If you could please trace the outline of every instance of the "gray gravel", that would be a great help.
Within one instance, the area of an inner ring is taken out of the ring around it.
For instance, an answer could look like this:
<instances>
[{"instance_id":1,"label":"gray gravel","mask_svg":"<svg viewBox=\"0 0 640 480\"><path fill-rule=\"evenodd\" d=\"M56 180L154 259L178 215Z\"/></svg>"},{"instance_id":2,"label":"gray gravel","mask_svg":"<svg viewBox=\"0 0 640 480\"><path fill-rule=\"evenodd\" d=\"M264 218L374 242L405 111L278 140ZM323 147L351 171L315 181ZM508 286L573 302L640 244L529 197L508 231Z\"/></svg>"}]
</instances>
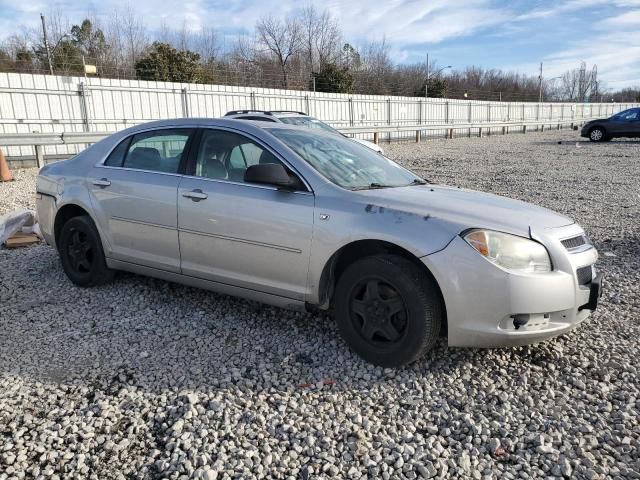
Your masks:
<instances>
[{"instance_id":1,"label":"gray gravel","mask_svg":"<svg viewBox=\"0 0 640 480\"><path fill-rule=\"evenodd\" d=\"M21 208L35 208L35 197L37 168L19 169L14 168L11 172L15 180L11 182L0 182L0 216Z\"/></svg>"},{"instance_id":2,"label":"gray gravel","mask_svg":"<svg viewBox=\"0 0 640 480\"><path fill-rule=\"evenodd\" d=\"M602 254L600 265L608 279L601 307L587 323L568 335L534 346L500 350L448 349L442 342L420 362L400 370L386 370L366 364L348 350L329 317L292 312L124 273L110 286L84 290L73 286L64 276L54 249L42 245L0 254L0 479L33 477L50 478L372 478L640 478L640 385L639 376L640 290L640 142L616 141L598 146L576 141L574 131L544 133L385 146L389 155L435 181L486 190L538 203L572 216L585 227ZM18 172L19 182L0 185L0 212L32 203L34 171Z\"/></svg>"}]
</instances>

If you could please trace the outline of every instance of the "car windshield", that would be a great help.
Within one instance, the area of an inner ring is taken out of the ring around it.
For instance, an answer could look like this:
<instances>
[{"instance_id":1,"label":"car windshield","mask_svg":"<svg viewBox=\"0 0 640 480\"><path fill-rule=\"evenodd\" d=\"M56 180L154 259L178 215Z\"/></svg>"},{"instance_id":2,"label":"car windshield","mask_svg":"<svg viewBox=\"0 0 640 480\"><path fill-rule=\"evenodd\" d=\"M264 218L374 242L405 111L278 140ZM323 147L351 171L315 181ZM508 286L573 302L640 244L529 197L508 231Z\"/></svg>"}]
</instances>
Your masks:
<instances>
[{"instance_id":1,"label":"car windshield","mask_svg":"<svg viewBox=\"0 0 640 480\"><path fill-rule=\"evenodd\" d=\"M304 127L320 129L331 133L343 135L341 133L332 127L325 123L313 117L309 116L284 116L282 117L277 117L284 123Z\"/></svg>"},{"instance_id":2,"label":"car windshield","mask_svg":"<svg viewBox=\"0 0 640 480\"><path fill-rule=\"evenodd\" d=\"M298 130L275 128L270 131L316 170L331 181L341 187L355 190L364 189L398 187L426 183L426 181L380 154L342 136L319 134Z\"/></svg>"}]
</instances>

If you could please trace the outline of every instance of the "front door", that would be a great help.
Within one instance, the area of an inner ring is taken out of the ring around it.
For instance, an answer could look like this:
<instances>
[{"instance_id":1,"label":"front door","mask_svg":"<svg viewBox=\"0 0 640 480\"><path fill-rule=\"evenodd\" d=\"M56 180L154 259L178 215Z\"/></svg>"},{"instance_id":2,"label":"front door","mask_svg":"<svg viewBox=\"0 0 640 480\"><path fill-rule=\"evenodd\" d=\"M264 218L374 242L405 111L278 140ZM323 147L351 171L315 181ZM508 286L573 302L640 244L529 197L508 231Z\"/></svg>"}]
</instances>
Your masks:
<instances>
[{"instance_id":1,"label":"front door","mask_svg":"<svg viewBox=\"0 0 640 480\"><path fill-rule=\"evenodd\" d=\"M611 134L615 136L631 136L629 137L640 135L640 109L631 109L619 113L610 119L608 129Z\"/></svg>"},{"instance_id":2,"label":"front door","mask_svg":"<svg viewBox=\"0 0 640 480\"><path fill-rule=\"evenodd\" d=\"M122 141L103 163L93 168L87 180L97 222L106 241L106 256L119 260L174 272L180 272L180 256L177 226L177 190L181 177L179 170L181 161L193 132L189 129L162 129L136 134Z\"/></svg>"},{"instance_id":3,"label":"front door","mask_svg":"<svg viewBox=\"0 0 640 480\"><path fill-rule=\"evenodd\" d=\"M280 191L274 187L244 183L244 172L248 166L258 163L282 163L266 146L241 134L219 129L204 129L188 175L181 180L178 190L178 224L183 274L299 300L303 300L307 291L307 277L313 225L314 195L308 191Z\"/></svg>"}]
</instances>

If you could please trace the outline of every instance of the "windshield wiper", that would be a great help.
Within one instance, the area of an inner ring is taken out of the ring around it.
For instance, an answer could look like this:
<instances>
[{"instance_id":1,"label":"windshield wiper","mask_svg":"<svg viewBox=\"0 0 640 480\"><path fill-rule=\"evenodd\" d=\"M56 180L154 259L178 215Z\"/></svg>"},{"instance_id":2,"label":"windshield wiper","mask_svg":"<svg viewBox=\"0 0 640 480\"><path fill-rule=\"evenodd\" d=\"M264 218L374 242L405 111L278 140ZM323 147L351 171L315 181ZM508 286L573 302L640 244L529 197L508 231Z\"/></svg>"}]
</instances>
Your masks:
<instances>
[{"instance_id":1,"label":"windshield wiper","mask_svg":"<svg viewBox=\"0 0 640 480\"><path fill-rule=\"evenodd\" d=\"M390 185L384 185L377 183L373 182L368 185L369 186L363 186L355 187L351 190L365 190L374 189L391 188L395 186Z\"/></svg>"},{"instance_id":2,"label":"windshield wiper","mask_svg":"<svg viewBox=\"0 0 640 480\"><path fill-rule=\"evenodd\" d=\"M432 183L427 180L421 179L420 178L416 178L409 184L407 185L424 185L430 183Z\"/></svg>"}]
</instances>

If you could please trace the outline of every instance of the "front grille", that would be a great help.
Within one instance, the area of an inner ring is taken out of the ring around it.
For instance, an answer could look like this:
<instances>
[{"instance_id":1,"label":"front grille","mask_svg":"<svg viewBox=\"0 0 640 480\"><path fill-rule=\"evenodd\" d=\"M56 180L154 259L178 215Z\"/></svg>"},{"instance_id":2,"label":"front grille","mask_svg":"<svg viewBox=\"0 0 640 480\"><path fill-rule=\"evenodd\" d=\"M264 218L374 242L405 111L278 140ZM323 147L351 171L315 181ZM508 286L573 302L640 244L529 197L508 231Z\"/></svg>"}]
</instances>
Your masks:
<instances>
[{"instance_id":1,"label":"front grille","mask_svg":"<svg viewBox=\"0 0 640 480\"><path fill-rule=\"evenodd\" d=\"M561 242L563 246L567 249L571 249L579 247L587 243L586 237L584 235L580 235L578 236L562 240Z\"/></svg>"},{"instance_id":2,"label":"front grille","mask_svg":"<svg viewBox=\"0 0 640 480\"><path fill-rule=\"evenodd\" d=\"M576 273L579 285L586 285L592 282L592 266L586 266L576 269Z\"/></svg>"}]
</instances>

